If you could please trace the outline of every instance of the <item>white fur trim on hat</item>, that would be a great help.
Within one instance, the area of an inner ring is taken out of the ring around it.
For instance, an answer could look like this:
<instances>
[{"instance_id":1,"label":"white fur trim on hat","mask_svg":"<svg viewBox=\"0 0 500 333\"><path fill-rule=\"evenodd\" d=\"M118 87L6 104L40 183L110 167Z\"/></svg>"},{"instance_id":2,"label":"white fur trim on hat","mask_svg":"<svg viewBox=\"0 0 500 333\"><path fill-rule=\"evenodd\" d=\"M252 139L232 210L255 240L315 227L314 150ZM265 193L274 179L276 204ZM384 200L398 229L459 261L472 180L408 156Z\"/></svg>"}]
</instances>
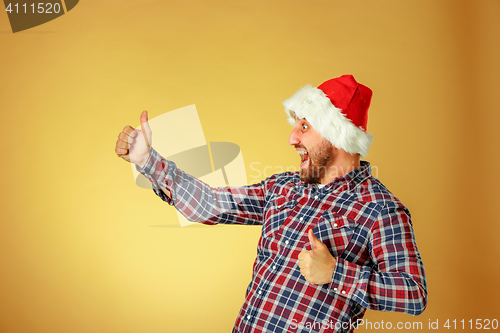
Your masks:
<instances>
[{"instance_id":1,"label":"white fur trim on hat","mask_svg":"<svg viewBox=\"0 0 500 333\"><path fill-rule=\"evenodd\" d=\"M300 119L305 118L313 127L317 131L325 138L331 142L336 147L342 149L351 154L360 154L362 158L367 154L374 136L353 124L342 112L342 110L335 107L323 91L310 85L307 85L298 91L290 98L282 102L289 117L288 120L290 124L295 125L294 113Z\"/></svg>"}]
</instances>

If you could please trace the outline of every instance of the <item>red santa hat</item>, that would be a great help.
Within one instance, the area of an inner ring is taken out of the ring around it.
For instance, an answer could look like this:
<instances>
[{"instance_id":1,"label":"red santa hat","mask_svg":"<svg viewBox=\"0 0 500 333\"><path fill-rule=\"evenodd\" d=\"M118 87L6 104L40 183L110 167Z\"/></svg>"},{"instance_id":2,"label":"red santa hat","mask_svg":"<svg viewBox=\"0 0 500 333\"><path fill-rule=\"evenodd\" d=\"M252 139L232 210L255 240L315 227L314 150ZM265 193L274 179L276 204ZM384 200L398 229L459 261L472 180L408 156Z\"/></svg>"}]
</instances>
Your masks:
<instances>
[{"instance_id":1,"label":"red santa hat","mask_svg":"<svg viewBox=\"0 0 500 333\"><path fill-rule=\"evenodd\" d=\"M371 89L357 82L352 75L345 75L326 81L316 88L308 85L298 91L290 98L283 102L290 123L295 126L295 116L300 119L304 118L325 138L331 142L334 146L352 154L358 154L362 157L366 155L373 140L373 136L367 132L368 111L372 95Z\"/></svg>"}]
</instances>

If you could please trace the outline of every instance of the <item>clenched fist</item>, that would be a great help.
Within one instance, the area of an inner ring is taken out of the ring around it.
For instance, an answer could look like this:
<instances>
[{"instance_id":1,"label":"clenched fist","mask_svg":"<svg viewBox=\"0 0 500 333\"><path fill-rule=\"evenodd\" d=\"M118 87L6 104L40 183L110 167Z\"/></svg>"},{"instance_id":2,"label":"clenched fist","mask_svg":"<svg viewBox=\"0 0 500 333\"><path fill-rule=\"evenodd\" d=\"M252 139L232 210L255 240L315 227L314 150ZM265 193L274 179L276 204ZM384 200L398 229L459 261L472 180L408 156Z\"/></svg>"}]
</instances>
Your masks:
<instances>
[{"instance_id":1,"label":"clenched fist","mask_svg":"<svg viewBox=\"0 0 500 333\"><path fill-rule=\"evenodd\" d=\"M148 115L147 111L143 111L140 117L141 129L135 129L130 126L126 126L120 134L119 134L115 149L117 156L122 158L127 161L135 164L141 167L145 165L151 151L152 133L148 123Z\"/></svg>"},{"instance_id":2,"label":"clenched fist","mask_svg":"<svg viewBox=\"0 0 500 333\"><path fill-rule=\"evenodd\" d=\"M326 284L330 282L335 268L336 260L332 255L325 244L323 244L313 233L311 228L308 232L308 237L313 249L314 250L303 250L298 256L300 271L305 278L307 282L314 284Z\"/></svg>"}]
</instances>

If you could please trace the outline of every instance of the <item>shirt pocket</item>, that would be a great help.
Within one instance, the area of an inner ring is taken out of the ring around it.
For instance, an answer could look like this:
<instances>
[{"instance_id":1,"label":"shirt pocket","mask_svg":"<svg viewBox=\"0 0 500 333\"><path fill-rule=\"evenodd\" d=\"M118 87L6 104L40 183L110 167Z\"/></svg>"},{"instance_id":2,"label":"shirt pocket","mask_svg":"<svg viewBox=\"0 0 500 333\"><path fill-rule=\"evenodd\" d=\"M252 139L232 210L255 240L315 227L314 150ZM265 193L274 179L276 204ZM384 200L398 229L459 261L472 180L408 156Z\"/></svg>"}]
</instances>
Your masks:
<instances>
[{"instance_id":1,"label":"shirt pocket","mask_svg":"<svg viewBox=\"0 0 500 333\"><path fill-rule=\"evenodd\" d=\"M288 199L288 198L280 196L272 200L269 205L267 211L266 209L264 224L262 230L262 236L266 238L274 238L279 230L283 224L289 217L293 209L297 205L297 201Z\"/></svg>"},{"instance_id":2,"label":"shirt pocket","mask_svg":"<svg viewBox=\"0 0 500 333\"><path fill-rule=\"evenodd\" d=\"M356 227L356 223L348 218L331 211L324 211L322 214L320 219L313 229L314 235L327 246L330 252L335 258L339 257L343 253L350 241L354 233ZM306 240L306 249L311 250L312 248L310 242Z\"/></svg>"}]
</instances>

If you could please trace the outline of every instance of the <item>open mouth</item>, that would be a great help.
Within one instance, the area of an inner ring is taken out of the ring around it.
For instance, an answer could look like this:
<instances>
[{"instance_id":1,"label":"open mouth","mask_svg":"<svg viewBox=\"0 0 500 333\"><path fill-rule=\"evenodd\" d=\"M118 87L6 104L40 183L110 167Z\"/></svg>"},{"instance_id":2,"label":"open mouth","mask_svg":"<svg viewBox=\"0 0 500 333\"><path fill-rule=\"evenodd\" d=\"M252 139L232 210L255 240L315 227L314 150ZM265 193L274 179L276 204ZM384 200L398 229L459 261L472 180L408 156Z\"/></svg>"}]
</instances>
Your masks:
<instances>
[{"instance_id":1,"label":"open mouth","mask_svg":"<svg viewBox=\"0 0 500 333\"><path fill-rule=\"evenodd\" d=\"M307 167L309 163L309 155L307 151L303 150L297 150L297 152L300 156L301 154L301 162L300 167L303 168L307 168Z\"/></svg>"}]
</instances>

